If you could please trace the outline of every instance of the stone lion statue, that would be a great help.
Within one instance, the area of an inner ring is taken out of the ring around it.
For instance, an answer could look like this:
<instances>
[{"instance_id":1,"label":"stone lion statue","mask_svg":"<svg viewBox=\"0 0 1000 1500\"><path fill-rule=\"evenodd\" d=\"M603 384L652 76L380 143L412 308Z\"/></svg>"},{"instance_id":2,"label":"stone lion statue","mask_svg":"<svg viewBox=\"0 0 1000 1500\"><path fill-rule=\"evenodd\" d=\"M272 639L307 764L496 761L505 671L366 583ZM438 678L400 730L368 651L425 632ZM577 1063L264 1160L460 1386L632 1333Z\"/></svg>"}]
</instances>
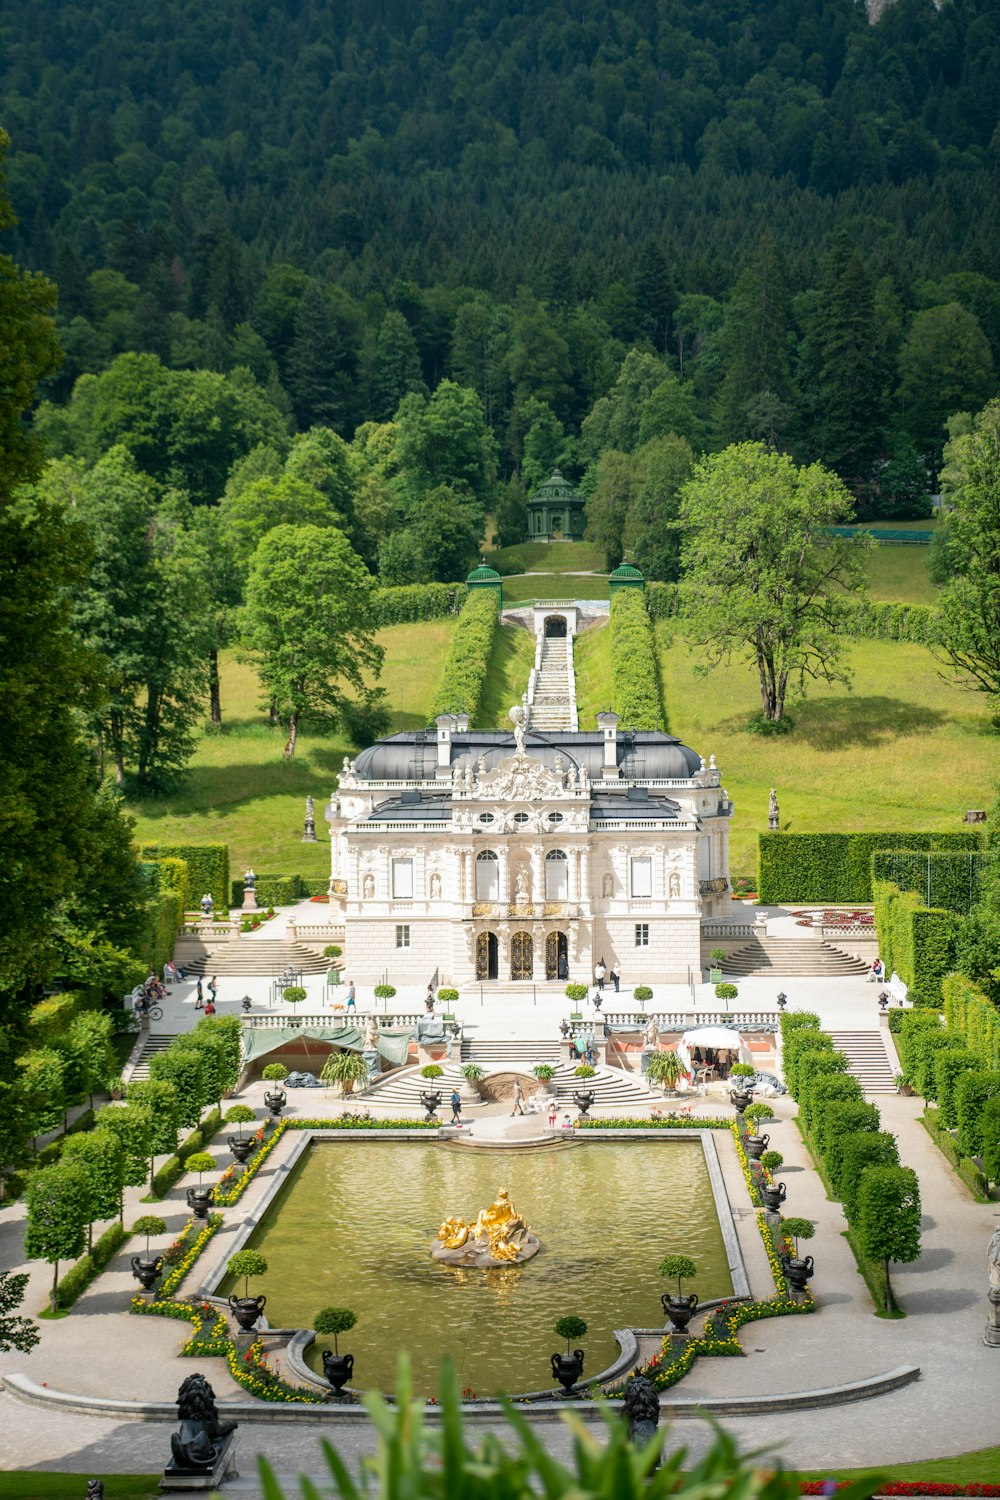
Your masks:
<instances>
[{"instance_id":1,"label":"stone lion statue","mask_svg":"<svg viewBox=\"0 0 1000 1500\"><path fill-rule=\"evenodd\" d=\"M179 1389L177 1400L180 1430L171 1435L173 1466L176 1470L199 1473L211 1472L218 1460L225 1440L239 1425L235 1422L225 1422L219 1420L213 1389L203 1374L195 1373L186 1378Z\"/></svg>"},{"instance_id":2,"label":"stone lion statue","mask_svg":"<svg viewBox=\"0 0 1000 1500\"><path fill-rule=\"evenodd\" d=\"M657 1430L660 1412L658 1395L652 1382L645 1375L635 1374L626 1381L623 1396L623 1413L628 1424L630 1441L639 1446L643 1446L651 1440Z\"/></svg>"}]
</instances>

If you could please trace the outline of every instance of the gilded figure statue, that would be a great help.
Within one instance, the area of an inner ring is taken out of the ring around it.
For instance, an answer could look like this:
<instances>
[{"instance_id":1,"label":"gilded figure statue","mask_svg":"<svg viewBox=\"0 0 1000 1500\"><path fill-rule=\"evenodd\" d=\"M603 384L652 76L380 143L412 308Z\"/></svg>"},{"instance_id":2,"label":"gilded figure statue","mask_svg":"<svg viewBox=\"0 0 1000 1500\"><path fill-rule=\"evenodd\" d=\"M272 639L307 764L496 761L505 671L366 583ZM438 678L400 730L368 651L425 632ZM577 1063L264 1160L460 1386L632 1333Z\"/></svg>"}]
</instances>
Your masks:
<instances>
[{"instance_id":1,"label":"gilded figure statue","mask_svg":"<svg viewBox=\"0 0 1000 1500\"><path fill-rule=\"evenodd\" d=\"M502 1186L494 1203L480 1211L472 1225L459 1217L450 1217L441 1224L437 1233L437 1246L431 1250L436 1258L456 1264L485 1266L522 1261L534 1255L539 1247L537 1239L532 1235L526 1222L510 1202L508 1190Z\"/></svg>"}]
</instances>

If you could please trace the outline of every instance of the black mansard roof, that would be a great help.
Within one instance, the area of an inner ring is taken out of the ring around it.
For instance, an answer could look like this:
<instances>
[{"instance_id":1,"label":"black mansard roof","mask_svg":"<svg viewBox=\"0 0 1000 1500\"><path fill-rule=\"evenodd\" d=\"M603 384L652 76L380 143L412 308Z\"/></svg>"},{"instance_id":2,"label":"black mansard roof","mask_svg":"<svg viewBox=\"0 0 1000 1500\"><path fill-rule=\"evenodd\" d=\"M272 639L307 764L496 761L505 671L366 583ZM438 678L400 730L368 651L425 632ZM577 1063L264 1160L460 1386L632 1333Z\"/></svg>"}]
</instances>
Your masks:
<instances>
[{"instance_id":1,"label":"black mansard roof","mask_svg":"<svg viewBox=\"0 0 1000 1500\"><path fill-rule=\"evenodd\" d=\"M354 763L354 776L360 781L384 781L435 782L438 762L437 734L435 730L402 732L379 741L359 753ZM624 780L686 779L698 773L702 757L673 737L656 731L633 731L618 729L616 756L620 775ZM555 732L544 734L528 731L525 738L525 752L553 770L557 755L566 763L582 766L595 784L600 782L605 750L602 732ZM488 771L515 753L514 735L503 731L471 730L451 735L451 766L463 769L484 759Z\"/></svg>"}]
</instances>

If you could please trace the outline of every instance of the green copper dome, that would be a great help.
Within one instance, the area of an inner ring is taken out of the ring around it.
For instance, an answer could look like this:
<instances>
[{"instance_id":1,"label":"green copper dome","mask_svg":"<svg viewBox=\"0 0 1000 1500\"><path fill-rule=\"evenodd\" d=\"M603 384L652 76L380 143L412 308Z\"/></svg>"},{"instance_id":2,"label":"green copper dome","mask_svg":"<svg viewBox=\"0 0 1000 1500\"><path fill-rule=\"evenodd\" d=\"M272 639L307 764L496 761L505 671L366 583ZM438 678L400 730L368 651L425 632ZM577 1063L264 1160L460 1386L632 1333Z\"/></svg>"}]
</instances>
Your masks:
<instances>
[{"instance_id":1,"label":"green copper dome","mask_svg":"<svg viewBox=\"0 0 1000 1500\"><path fill-rule=\"evenodd\" d=\"M468 576L467 583L497 583L501 581L501 576L497 571L485 564L480 564Z\"/></svg>"},{"instance_id":2,"label":"green copper dome","mask_svg":"<svg viewBox=\"0 0 1000 1500\"><path fill-rule=\"evenodd\" d=\"M623 581L627 580L644 582L643 576L640 570L630 563L624 562L609 575L611 580Z\"/></svg>"}]
</instances>

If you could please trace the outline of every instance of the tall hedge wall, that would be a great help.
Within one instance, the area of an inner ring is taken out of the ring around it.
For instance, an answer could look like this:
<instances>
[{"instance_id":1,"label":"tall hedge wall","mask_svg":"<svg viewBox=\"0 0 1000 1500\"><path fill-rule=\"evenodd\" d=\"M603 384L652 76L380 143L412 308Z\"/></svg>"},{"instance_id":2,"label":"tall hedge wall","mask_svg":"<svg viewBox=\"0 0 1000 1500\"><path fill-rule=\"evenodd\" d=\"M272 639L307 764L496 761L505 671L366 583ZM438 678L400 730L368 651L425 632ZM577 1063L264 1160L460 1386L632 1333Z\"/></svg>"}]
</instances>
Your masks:
<instances>
[{"instance_id":1,"label":"tall hedge wall","mask_svg":"<svg viewBox=\"0 0 1000 1500\"><path fill-rule=\"evenodd\" d=\"M327 893L329 884L328 877L305 877L299 874L284 875L272 874L258 874L255 888L258 907L266 908L272 906L287 905L302 899ZM243 880L238 878L231 883L231 907L241 908L243 897ZM316 920L323 919L321 913Z\"/></svg>"},{"instance_id":2,"label":"tall hedge wall","mask_svg":"<svg viewBox=\"0 0 1000 1500\"><path fill-rule=\"evenodd\" d=\"M183 860L187 866L185 883L182 897L184 910L196 910L203 894L210 892L217 909L227 909L230 897L229 858L228 846L224 844L169 845L151 843L140 846L141 858L151 861L170 860Z\"/></svg>"},{"instance_id":3,"label":"tall hedge wall","mask_svg":"<svg viewBox=\"0 0 1000 1500\"><path fill-rule=\"evenodd\" d=\"M461 608L466 596L465 584L426 583L379 589L373 592L372 607L374 622L378 628L400 623L411 623L445 616L451 612L453 599L456 608Z\"/></svg>"},{"instance_id":4,"label":"tall hedge wall","mask_svg":"<svg viewBox=\"0 0 1000 1500\"><path fill-rule=\"evenodd\" d=\"M943 979L953 966L955 937L958 918L951 911L926 907L918 894L911 891L902 892L891 882L877 882L875 888L875 925L879 943L879 951L889 973L896 972L908 987L908 998L915 1004L940 1005Z\"/></svg>"},{"instance_id":5,"label":"tall hedge wall","mask_svg":"<svg viewBox=\"0 0 1000 1500\"><path fill-rule=\"evenodd\" d=\"M965 917L979 900L983 873L995 863L995 854L975 850L947 851L896 850L881 850L872 856L872 888L879 882L890 881L902 890L917 892L928 906L943 908Z\"/></svg>"},{"instance_id":6,"label":"tall hedge wall","mask_svg":"<svg viewBox=\"0 0 1000 1500\"><path fill-rule=\"evenodd\" d=\"M953 973L944 978L942 989L947 1026L965 1037L966 1045L981 1058L981 1067L1000 1072L1000 1014L986 995L977 985L960 973Z\"/></svg>"},{"instance_id":7,"label":"tall hedge wall","mask_svg":"<svg viewBox=\"0 0 1000 1500\"><path fill-rule=\"evenodd\" d=\"M903 603L890 603L864 599L842 600L841 623L837 632L850 637L902 641L926 645L933 645L938 637L938 611L931 606ZM647 582L645 593L649 615L655 620L680 616L680 595L675 583Z\"/></svg>"},{"instance_id":8,"label":"tall hedge wall","mask_svg":"<svg viewBox=\"0 0 1000 1500\"><path fill-rule=\"evenodd\" d=\"M852 904L872 901L872 856L884 850L981 850L981 833L972 829L951 832L872 832L809 834L761 833L758 837L758 891L761 904L803 903L807 902Z\"/></svg>"},{"instance_id":9,"label":"tall hedge wall","mask_svg":"<svg viewBox=\"0 0 1000 1500\"><path fill-rule=\"evenodd\" d=\"M161 859L144 860L141 865L149 893L145 926L137 936L136 946L139 958L152 969L159 973L172 954L184 915L184 894L188 879L188 866L184 858L166 857Z\"/></svg>"},{"instance_id":10,"label":"tall hedge wall","mask_svg":"<svg viewBox=\"0 0 1000 1500\"><path fill-rule=\"evenodd\" d=\"M622 589L615 593L611 602L610 625L610 651L613 705L624 727L642 730L665 730L666 724L660 689L655 643L651 621L642 590Z\"/></svg>"},{"instance_id":11,"label":"tall hedge wall","mask_svg":"<svg viewBox=\"0 0 1000 1500\"><path fill-rule=\"evenodd\" d=\"M469 715L470 725L476 726L488 673L490 658L499 623L499 614L494 590L478 590L468 596L462 608L432 712L433 719L444 713L463 711Z\"/></svg>"}]
</instances>

